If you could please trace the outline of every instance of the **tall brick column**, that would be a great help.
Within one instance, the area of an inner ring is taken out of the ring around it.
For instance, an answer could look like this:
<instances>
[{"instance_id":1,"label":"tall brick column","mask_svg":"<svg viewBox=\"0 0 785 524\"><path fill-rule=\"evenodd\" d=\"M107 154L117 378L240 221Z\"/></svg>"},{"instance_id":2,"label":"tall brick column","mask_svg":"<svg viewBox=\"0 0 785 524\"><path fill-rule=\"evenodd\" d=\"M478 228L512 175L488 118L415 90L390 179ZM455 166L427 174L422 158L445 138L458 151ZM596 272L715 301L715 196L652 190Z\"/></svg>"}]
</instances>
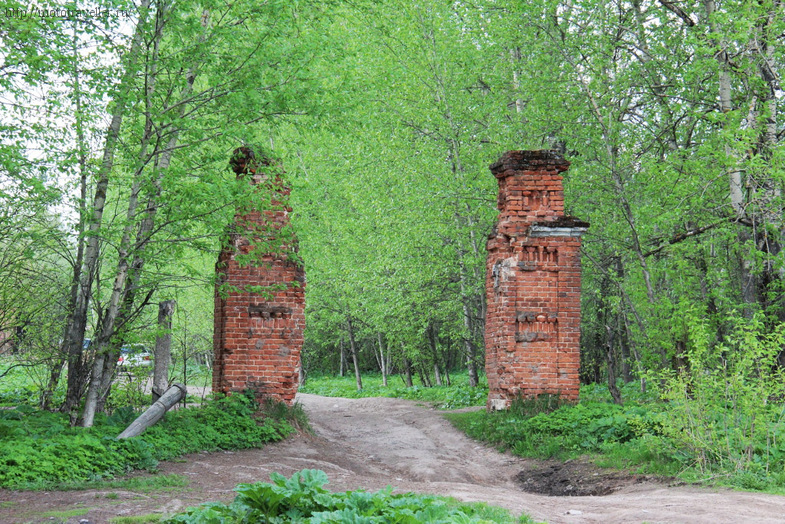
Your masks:
<instances>
[{"instance_id":1,"label":"tall brick column","mask_svg":"<svg viewBox=\"0 0 785 524\"><path fill-rule=\"evenodd\" d=\"M545 393L558 394L564 399L577 400L579 392L580 288L580 238L590 224L564 215L562 178L560 174L568 169L569 163L556 153L549 151L509 151L490 167L499 184L498 205L500 212L497 225L489 236L486 281L487 313L485 329L486 369L489 386L488 409L506 409L517 396L532 397Z\"/></svg>"},{"instance_id":2,"label":"tall brick column","mask_svg":"<svg viewBox=\"0 0 785 524\"><path fill-rule=\"evenodd\" d=\"M304 271L291 255L297 252L296 240L289 229L288 213L292 210L287 205L289 192L266 159L256 159L252 150L240 147L234 152L231 163L235 173L271 197L272 207L263 211L255 210L236 216L228 244L220 253L216 268L218 276L215 294L213 390L228 393L253 389L258 399L271 397L291 404L298 388L300 359L304 326ZM280 239L289 237L288 243L281 244Z\"/></svg>"}]
</instances>

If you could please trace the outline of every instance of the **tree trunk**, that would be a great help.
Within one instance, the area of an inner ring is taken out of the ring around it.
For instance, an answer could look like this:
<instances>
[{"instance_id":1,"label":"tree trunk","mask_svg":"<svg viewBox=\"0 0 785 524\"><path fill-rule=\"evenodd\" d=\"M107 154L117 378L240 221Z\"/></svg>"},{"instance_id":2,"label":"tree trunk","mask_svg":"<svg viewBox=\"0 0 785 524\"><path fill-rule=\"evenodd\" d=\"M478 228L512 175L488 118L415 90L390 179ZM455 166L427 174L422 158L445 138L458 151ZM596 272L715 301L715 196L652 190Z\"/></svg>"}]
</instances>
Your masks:
<instances>
[{"instance_id":1,"label":"tree trunk","mask_svg":"<svg viewBox=\"0 0 785 524\"><path fill-rule=\"evenodd\" d=\"M607 353L608 375L608 387L615 404L622 405L622 398L616 383L616 360L614 350L614 344L615 334L609 325L605 325L608 336L607 341Z\"/></svg>"},{"instance_id":2,"label":"tree trunk","mask_svg":"<svg viewBox=\"0 0 785 524\"><path fill-rule=\"evenodd\" d=\"M627 338L624 333L620 329L619 342L621 353L621 374L623 382L626 384L632 381L631 368L630 363L631 355L629 345L627 341ZM618 319L621 324L621 319L619 314Z\"/></svg>"},{"instance_id":3,"label":"tree trunk","mask_svg":"<svg viewBox=\"0 0 785 524\"><path fill-rule=\"evenodd\" d=\"M339 350L340 354L339 369L339 376L344 378L345 374L345 369L346 365L345 358L344 342L342 336L339 340Z\"/></svg>"},{"instance_id":4,"label":"tree trunk","mask_svg":"<svg viewBox=\"0 0 785 524\"><path fill-rule=\"evenodd\" d=\"M48 382L41 394L39 405L42 410L50 410L52 397L58 384L66 361L65 356L61 354L57 358L57 360L50 370Z\"/></svg>"},{"instance_id":5,"label":"tree trunk","mask_svg":"<svg viewBox=\"0 0 785 524\"><path fill-rule=\"evenodd\" d=\"M139 7L140 15L135 28L130 48L124 56L126 60L124 72L120 82L119 94L114 100L114 107L103 150L103 158L96 177L97 181L94 193L92 208L92 216L89 222L84 259L84 266L79 272L79 282L74 307L67 322L68 330L63 342L63 352L68 355L68 381L66 395L61 411L70 413L72 425L76 422L75 408L79 403L84 392L88 375L83 352L88 309L91 301L93 280L95 276L100 250L100 230L106 199L110 173L113 166L114 156L132 85L136 76L148 11L152 0L142 0Z\"/></svg>"},{"instance_id":6,"label":"tree trunk","mask_svg":"<svg viewBox=\"0 0 785 524\"><path fill-rule=\"evenodd\" d=\"M170 165L173 153L178 143L180 129L176 127L171 133L164 149L160 149L157 142L152 153L147 152L152 136L153 125L149 111L146 118L145 131L140 150L140 166L136 173L129 198L126 216L128 222L119 246L119 258L115 279L101 331L100 342L108 341L115 333L116 326L128 321L134 305L134 295L145 259L142 252L148 243L153 230L161 193L163 177ZM88 396L85 405L82 425L89 428L99 407L99 399L105 399L109 392L114 375L115 360L103 359L101 369L94 365ZM153 179L153 190L143 211L144 216L137 226L134 225L143 182L143 171L148 159L154 159L153 168L156 175ZM179 119L184 116L186 108L185 100L190 96L196 77L196 65L192 65L186 75L186 81L176 102L165 109L177 108L176 114ZM146 95L147 107L155 85L155 66L157 58L157 45L162 37L162 25L165 18L162 13L157 17L153 61ZM135 226L137 230L135 244L131 245L130 236ZM202 18L202 27L206 28L209 15L206 11ZM97 353L108 351L100 344L96 349ZM110 350L109 358L114 356Z\"/></svg>"},{"instance_id":7,"label":"tree trunk","mask_svg":"<svg viewBox=\"0 0 785 524\"><path fill-rule=\"evenodd\" d=\"M413 387L412 373L411 364L410 360L405 356L403 358L404 375L405 383L406 387L410 388Z\"/></svg>"},{"instance_id":8,"label":"tree trunk","mask_svg":"<svg viewBox=\"0 0 785 524\"><path fill-rule=\"evenodd\" d=\"M476 364L476 350L472 338L472 330L471 317L465 285L464 271L462 269L460 279L460 285L462 304L464 329L467 331L464 340L464 344L466 356L466 364L470 387L477 387L479 382Z\"/></svg>"},{"instance_id":9,"label":"tree trunk","mask_svg":"<svg viewBox=\"0 0 785 524\"><path fill-rule=\"evenodd\" d=\"M437 345L436 340L437 336L436 333L436 329L433 323L431 323L427 330L429 342L433 359L434 379L436 385L441 386L443 385L439 366L439 362Z\"/></svg>"},{"instance_id":10,"label":"tree trunk","mask_svg":"<svg viewBox=\"0 0 785 524\"><path fill-rule=\"evenodd\" d=\"M425 387L432 387L432 384L430 380L430 377L424 364L419 364L416 368L422 385Z\"/></svg>"},{"instance_id":11,"label":"tree trunk","mask_svg":"<svg viewBox=\"0 0 785 524\"><path fill-rule=\"evenodd\" d=\"M154 363L152 393L153 403L160 398L168 386L168 380L169 370L171 363L171 336L172 316L176 303L173 299L159 303L158 322L159 335L156 339L154 354Z\"/></svg>"},{"instance_id":12,"label":"tree trunk","mask_svg":"<svg viewBox=\"0 0 785 524\"><path fill-rule=\"evenodd\" d=\"M384 347L381 332L377 332L377 337L379 348L379 353L380 357L379 360L381 369L383 385L384 387L388 386L387 374L388 372L387 361L385 357Z\"/></svg>"},{"instance_id":13,"label":"tree trunk","mask_svg":"<svg viewBox=\"0 0 785 524\"><path fill-rule=\"evenodd\" d=\"M86 204L87 198L88 160L87 146L84 134L84 126L82 110L81 84L78 65L79 55L78 49L79 45L77 32L75 27L72 42L72 54L74 61L74 80L75 126L77 138L79 172L80 176L79 183L80 194L78 202L79 220L77 226L77 252L73 267L73 272L67 312L70 317L75 310L84 259L85 244L83 240L87 215ZM51 368L48 382L41 395L40 406L42 410L50 410L52 397L60 379L68 355L61 346L57 359L57 363ZM70 324L64 331L66 337L70 330Z\"/></svg>"},{"instance_id":14,"label":"tree trunk","mask_svg":"<svg viewBox=\"0 0 785 524\"><path fill-rule=\"evenodd\" d=\"M355 341L353 326L351 318L347 318L347 324L349 335L350 345L350 349L355 373L356 383L358 391L362 390L362 380L359 368L358 360L357 355L357 349Z\"/></svg>"},{"instance_id":15,"label":"tree trunk","mask_svg":"<svg viewBox=\"0 0 785 524\"><path fill-rule=\"evenodd\" d=\"M174 384L154 403L140 416L125 429L117 438L122 439L138 436L161 419L167 411L185 397L187 393L186 385L178 384Z\"/></svg>"}]
</instances>

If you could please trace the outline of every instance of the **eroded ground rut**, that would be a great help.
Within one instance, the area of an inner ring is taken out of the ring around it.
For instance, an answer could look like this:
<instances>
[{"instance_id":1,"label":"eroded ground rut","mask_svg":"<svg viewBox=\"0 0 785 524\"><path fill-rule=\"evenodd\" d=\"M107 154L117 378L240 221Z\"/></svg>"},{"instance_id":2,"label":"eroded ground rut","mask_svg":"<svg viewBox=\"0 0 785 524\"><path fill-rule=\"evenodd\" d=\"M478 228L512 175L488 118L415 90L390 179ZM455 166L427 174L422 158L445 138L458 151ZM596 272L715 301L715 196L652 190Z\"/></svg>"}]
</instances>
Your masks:
<instances>
[{"instance_id":1,"label":"eroded ground rut","mask_svg":"<svg viewBox=\"0 0 785 524\"><path fill-rule=\"evenodd\" d=\"M503 454L469 439L455 429L435 410L410 401L382 398L354 399L329 398L302 394L297 397L307 411L317 435L304 435L257 450L190 455L185 461L161 464L161 472L185 475L191 480L188 490L148 494L100 490L73 492L0 492L0 522L54 522L45 512L86 509L85 513L61 521L77 523L86 518L92 523L106 522L112 517L174 512L205 501L231 500L236 483L266 481L273 470L288 476L303 468L323 469L330 477L330 490L362 489L374 491L390 485L400 491L414 491L449 495L465 501L484 501L551 523L780 523L785 522L785 497L771 495L670 486L654 480L604 472L578 461L564 465L526 460ZM551 496L527 492L523 489L540 493L609 493L601 496Z\"/></svg>"}]
</instances>

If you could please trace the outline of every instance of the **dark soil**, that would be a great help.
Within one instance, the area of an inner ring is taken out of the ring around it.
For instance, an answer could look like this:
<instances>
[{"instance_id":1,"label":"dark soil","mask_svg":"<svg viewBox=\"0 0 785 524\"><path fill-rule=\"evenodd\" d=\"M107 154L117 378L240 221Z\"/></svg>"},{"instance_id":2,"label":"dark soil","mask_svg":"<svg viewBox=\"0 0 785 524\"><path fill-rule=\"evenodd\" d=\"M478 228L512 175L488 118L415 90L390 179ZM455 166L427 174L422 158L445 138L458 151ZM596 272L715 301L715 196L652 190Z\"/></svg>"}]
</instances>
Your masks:
<instances>
[{"instance_id":1,"label":"dark soil","mask_svg":"<svg viewBox=\"0 0 785 524\"><path fill-rule=\"evenodd\" d=\"M645 482L661 482L665 480L641 475L631 475L600 468L591 463L577 460L572 460L565 462L549 462L535 465L518 473L515 478L524 492L552 496L604 496L613 493L622 488Z\"/></svg>"}]
</instances>

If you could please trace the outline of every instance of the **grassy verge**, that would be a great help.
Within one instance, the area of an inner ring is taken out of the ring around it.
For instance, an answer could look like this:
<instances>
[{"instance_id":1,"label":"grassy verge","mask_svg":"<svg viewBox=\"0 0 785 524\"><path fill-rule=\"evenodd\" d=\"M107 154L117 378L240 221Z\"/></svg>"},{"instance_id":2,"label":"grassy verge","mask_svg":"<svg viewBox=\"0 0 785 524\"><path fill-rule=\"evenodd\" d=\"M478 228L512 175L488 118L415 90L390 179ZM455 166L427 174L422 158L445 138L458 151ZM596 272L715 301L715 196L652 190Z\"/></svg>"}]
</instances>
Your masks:
<instances>
[{"instance_id":1,"label":"grassy verge","mask_svg":"<svg viewBox=\"0 0 785 524\"><path fill-rule=\"evenodd\" d=\"M290 423L292 408L281 410L274 416L259 412L254 398L242 395L213 400L198 408L185 409L168 413L166 418L136 438L120 440L115 438L138 414L131 410L119 410L109 417L100 417L93 428L70 428L65 414L43 412L22 404L14 409L0 411L0 487L18 489L44 489L86 487L85 483L104 481L117 475L140 469L155 470L159 460L171 459L189 453L224 449L229 450L261 447L266 443L281 440L294 431Z\"/></svg>"},{"instance_id":2,"label":"grassy verge","mask_svg":"<svg viewBox=\"0 0 785 524\"><path fill-rule=\"evenodd\" d=\"M785 448L773 441L750 441L747 450L739 449L738 454L751 453L753 458L743 463L718 456L716 462L706 463L702 449L685 445L688 428L681 424L676 414L679 407L670 402L658 401L635 390L635 385L626 385L624 397L630 399L623 407L611 403L606 389L599 386L582 387L580 404L565 404L551 397L515 402L509 411L489 413L483 411L447 414L447 419L471 437L524 457L564 460L587 456L599 466L625 470L635 473L677 477L685 481L776 493L785 493ZM704 414L713 419L720 419L723 414L716 412Z\"/></svg>"},{"instance_id":3,"label":"grassy verge","mask_svg":"<svg viewBox=\"0 0 785 524\"><path fill-rule=\"evenodd\" d=\"M165 474L155 474L143 476L120 479L114 479L62 482L49 486L49 490L73 491L95 489L118 490L124 490L133 491L141 493L180 490L188 486L189 480L186 476L175 474L163 475Z\"/></svg>"},{"instance_id":4,"label":"grassy verge","mask_svg":"<svg viewBox=\"0 0 785 524\"><path fill-rule=\"evenodd\" d=\"M389 397L416 400L435 403L444 409L453 409L471 406L480 406L485 404L488 392L487 383L483 382L476 388L468 386L468 377L464 373L451 376L452 386L441 386L425 387L417 385L410 387L406 387L398 376L388 376L388 386L383 385L381 375L377 374L363 375L363 390L357 390L354 377L315 376L309 377L305 385L300 388L300 392L333 397L355 398L376 397Z\"/></svg>"}]
</instances>

